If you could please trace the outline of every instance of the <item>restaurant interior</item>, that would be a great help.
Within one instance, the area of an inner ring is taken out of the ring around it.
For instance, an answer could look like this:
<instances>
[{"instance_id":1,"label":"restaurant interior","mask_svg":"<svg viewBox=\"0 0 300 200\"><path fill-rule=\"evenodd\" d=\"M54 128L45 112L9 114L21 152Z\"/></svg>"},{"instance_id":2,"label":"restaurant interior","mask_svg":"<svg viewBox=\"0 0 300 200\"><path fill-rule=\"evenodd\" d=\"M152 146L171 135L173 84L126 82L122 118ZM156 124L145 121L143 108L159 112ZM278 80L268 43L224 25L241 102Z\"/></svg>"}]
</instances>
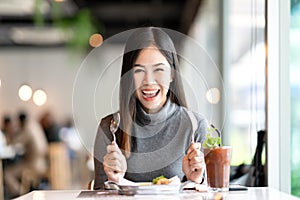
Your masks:
<instances>
[{"instance_id":1,"label":"restaurant interior","mask_svg":"<svg viewBox=\"0 0 300 200\"><path fill-rule=\"evenodd\" d=\"M129 30L141 27L150 26L162 27L167 32L179 39L181 70L189 107L193 110L202 114L221 131L223 143L232 147L230 181L247 186L271 187L300 198L300 159L299 155L300 127L299 123L300 117L299 103L300 85L298 76L300 69L300 60L298 54L300 50L300 0L230 0L226 1L212 0L139 0L5 0L0 0L0 125L1 129L0 142L1 170L0 199L10 199L5 181L5 168L21 161L27 149L20 145L9 145L9 131L15 132L19 131L18 120L25 116L35 126L35 130L47 134L47 172L37 178L32 171L23 171L20 176L21 188L18 195L22 195L34 190L50 190L87 189L94 177L93 148L97 125L102 118L118 109L118 85L122 51ZM112 60L100 74L97 64ZM259 169L261 173L253 176L253 169ZM95 55L102 47L103 54ZM249 182L250 177L255 181Z\"/></svg>"}]
</instances>

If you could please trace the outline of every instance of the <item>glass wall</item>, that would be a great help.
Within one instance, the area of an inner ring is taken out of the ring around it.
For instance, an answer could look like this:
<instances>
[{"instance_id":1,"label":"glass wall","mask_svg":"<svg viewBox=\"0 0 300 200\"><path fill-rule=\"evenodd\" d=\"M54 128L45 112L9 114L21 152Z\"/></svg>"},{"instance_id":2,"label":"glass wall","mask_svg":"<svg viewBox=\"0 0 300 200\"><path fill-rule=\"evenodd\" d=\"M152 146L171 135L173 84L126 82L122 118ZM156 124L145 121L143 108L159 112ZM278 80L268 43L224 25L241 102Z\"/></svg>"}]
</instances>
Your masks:
<instances>
[{"instance_id":1,"label":"glass wall","mask_svg":"<svg viewBox=\"0 0 300 200\"><path fill-rule=\"evenodd\" d=\"M212 58L216 65L222 77L218 86L221 92L221 101L218 105L214 105L214 109L218 109L219 116L212 118L212 123L215 123L223 132L223 137L224 144L233 146L232 165L236 166L242 164L251 164L255 152L257 139L257 131L265 129L265 118L266 92L265 88L266 74L265 31L265 1L255 0L241 0L219 1L205 0L202 3L194 24L191 29L190 35L198 41ZM205 77L212 77L204 64L202 71ZM205 105L206 107L211 105Z\"/></svg>"},{"instance_id":2,"label":"glass wall","mask_svg":"<svg viewBox=\"0 0 300 200\"><path fill-rule=\"evenodd\" d=\"M226 56L228 57L228 64L227 69L228 73L227 86L228 104L230 108L228 113L228 117L226 131L230 136L228 139L229 144L233 147L232 165L238 165L242 163L250 164L256 149L257 131L265 129L265 64L266 60L265 47L265 5L264 1L242 0L231 0L228 6L228 51Z\"/></svg>"},{"instance_id":3,"label":"glass wall","mask_svg":"<svg viewBox=\"0 0 300 200\"><path fill-rule=\"evenodd\" d=\"M300 0L291 0L291 12L290 35L290 83L291 105L291 191L292 194L300 197L300 156L299 158L300 148L299 144L300 138L300 104L300 81L299 77L300 71L300 58L299 56L300 48Z\"/></svg>"}]
</instances>

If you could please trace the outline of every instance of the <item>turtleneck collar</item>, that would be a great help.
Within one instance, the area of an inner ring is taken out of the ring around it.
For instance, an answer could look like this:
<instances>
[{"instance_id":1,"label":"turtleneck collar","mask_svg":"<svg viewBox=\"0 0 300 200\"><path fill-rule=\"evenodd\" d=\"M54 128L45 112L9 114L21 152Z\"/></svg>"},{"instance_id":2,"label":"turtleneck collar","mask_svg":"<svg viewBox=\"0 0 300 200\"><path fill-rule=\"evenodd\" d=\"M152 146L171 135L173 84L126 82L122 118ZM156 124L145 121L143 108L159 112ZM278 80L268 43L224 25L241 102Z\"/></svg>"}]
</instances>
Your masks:
<instances>
[{"instance_id":1,"label":"turtleneck collar","mask_svg":"<svg viewBox=\"0 0 300 200\"><path fill-rule=\"evenodd\" d=\"M148 113L145 111L140 103L137 103L137 110L136 117L136 121L140 126L151 125L155 125L164 122L171 116L172 116L178 107L179 106L172 102L171 101L168 97L167 101L161 110L156 113Z\"/></svg>"}]
</instances>

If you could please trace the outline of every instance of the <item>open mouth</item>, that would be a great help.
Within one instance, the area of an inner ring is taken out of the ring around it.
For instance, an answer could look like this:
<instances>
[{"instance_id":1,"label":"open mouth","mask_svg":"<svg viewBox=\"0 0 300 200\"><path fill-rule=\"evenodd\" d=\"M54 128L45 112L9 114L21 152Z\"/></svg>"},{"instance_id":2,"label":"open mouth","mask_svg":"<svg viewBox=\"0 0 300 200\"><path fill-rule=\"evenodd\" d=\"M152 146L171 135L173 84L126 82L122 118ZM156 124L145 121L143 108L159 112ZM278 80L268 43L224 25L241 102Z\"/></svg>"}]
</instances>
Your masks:
<instances>
[{"instance_id":1,"label":"open mouth","mask_svg":"<svg viewBox=\"0 0 300 200\"><path fill-rule=\"evenodd\" d=\"M158 89L154 89L156 90L142 90L143 97L146 99L153 99L154 98L159 94L160 90Z\"/></svg>"}]
</instances>

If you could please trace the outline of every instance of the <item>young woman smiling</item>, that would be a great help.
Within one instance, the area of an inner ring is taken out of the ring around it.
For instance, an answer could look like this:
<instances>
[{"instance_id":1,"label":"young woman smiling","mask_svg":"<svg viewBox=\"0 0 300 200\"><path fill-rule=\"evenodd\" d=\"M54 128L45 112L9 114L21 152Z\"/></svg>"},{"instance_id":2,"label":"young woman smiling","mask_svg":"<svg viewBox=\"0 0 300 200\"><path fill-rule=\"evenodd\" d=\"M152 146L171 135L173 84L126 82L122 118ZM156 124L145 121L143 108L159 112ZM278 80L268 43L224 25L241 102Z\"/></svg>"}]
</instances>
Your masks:
<instances>
[{"instance_id":1,"label":"young woman smiling","mask_svg":"<svg viewBox=\"0 0 300 200\"><path fill-rule=\"evenodd\" d=\"M94 153L95 173L94 189L98 189L102 187L104 182L108 180L118 183L123 179L138 182L142 182L151 181L156 177L163 175L168 178L172 177L176 175L183 180L189 180L199 183L203 182L203 177L205 166L203 155L201 151L201 144L205 138L207 123L205 119L199 114L188 110L187 107L179 67L178 59L174 45L169 35L159 28L153 27L136 29L127 40L122 61L121 78L119 96L119 112L110 115L102 119L100 123L95 141ZM111 121L118 116L120 116L120 125L116 133L116 144L113 140L110 128ZM191 112L197 127L195 131L193 129L193 121L190 114Z\"/></svg>"}]
</instances>

